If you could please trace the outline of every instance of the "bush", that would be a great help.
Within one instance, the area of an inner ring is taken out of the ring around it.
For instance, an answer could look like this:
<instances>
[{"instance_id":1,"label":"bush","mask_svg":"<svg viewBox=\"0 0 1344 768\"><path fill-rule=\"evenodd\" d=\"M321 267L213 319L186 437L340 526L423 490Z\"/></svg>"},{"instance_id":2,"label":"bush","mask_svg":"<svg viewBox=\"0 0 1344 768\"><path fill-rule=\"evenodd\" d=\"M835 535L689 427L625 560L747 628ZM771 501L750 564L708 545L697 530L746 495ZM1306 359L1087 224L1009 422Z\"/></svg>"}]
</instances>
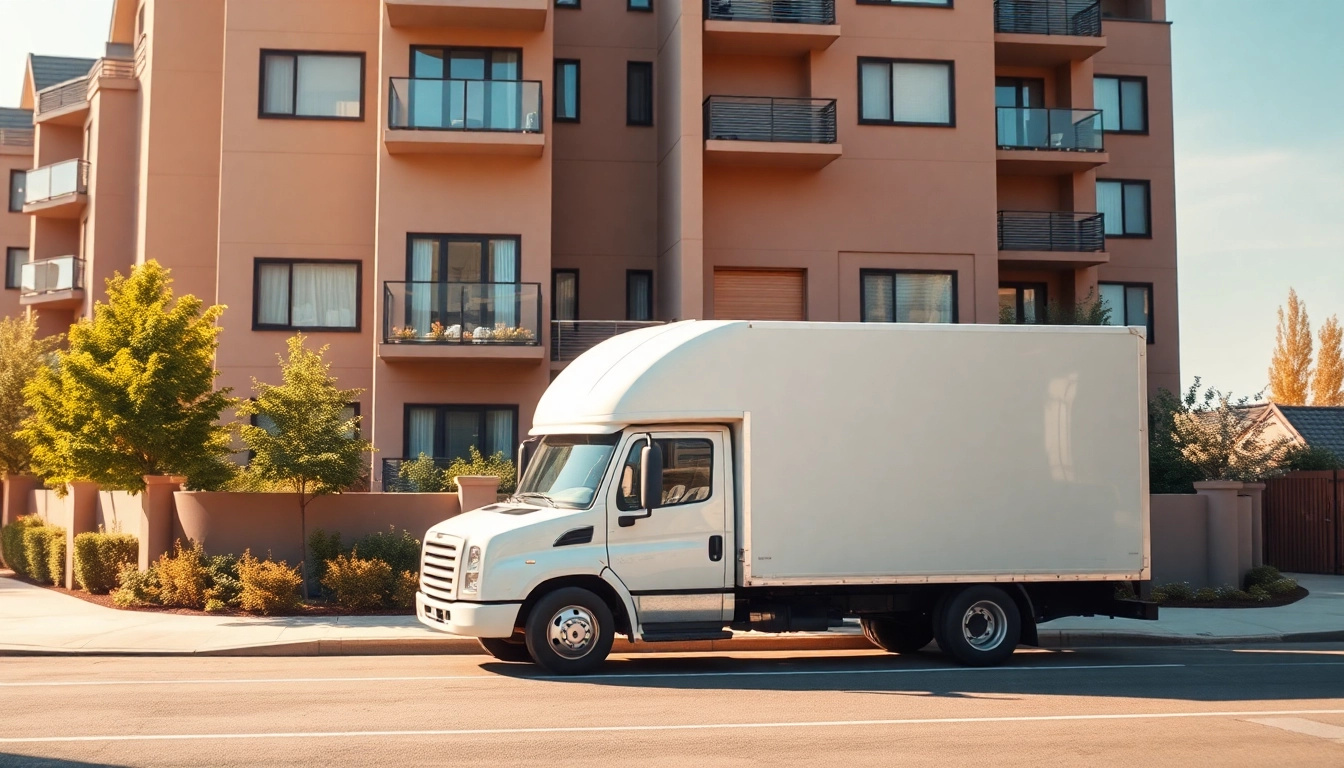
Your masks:
<instances>
[{"instance_id":1,"label":"bush","mask_svg":"<svg viewBox=\"0 0 1344 768\"><path fill-rule=\"evenodd\" d=\"M29 525L24 528L22 534L23 548L26 559L27 576L35 581L53 584L62 584L64 579L65 551L65 529L39 523L38 525Z\"/></svg>"},{"instance_id":2,"label":"bush","mask_svg":"<svg viewBox=\"0 0 1344 768\"><path fill-rule=\"evenodd\" d=\"M86 532L75 537L73 558L75 579L81 588L93 594L105 594L117 589L120 570L125 563L135 564L138 559L138 541L135 536L120 533Z\"/></svg>"},{"instance_id":3,"label":"bush","mask_svg":"<svg viewBox=\"0 0 1344 768\"><path fill-rule=\"evenodd\" d=\"M380 607L388 600L392 586L393 569L383 560L341 555L327 563L326 575L322 583L334 593L338 604L350 610L366 610Z\"/></svg>"},{"instance_id":4,"label":"bush","mask_svg":"<svg viewBox=\"0 0 1344 768\"><path fill-rule=\"evenodd\" d=\"M341 536L339 532L328 533L319 527L310 535L308 542L310 567L312 580L320 584L325 576L327 562L340 555L349 553L342 547Z\"/></svg>"},{"instance_id":5,"label":"bush","mask_svg":"<svg viewBox=\"0 0 1344 768\"><path fill-rule=\"evenodd\" d=\"M389 565L393 573L409 572L418 573L421 550L421 542L405 530L398 531L394 526L389 526L389 530L368 535L359 541L353 549L353 553L359 557L380 560Z\"/></svg>"},{"instance_id":6,"label":"bush","mask_svg":"<svg viewBox=\"0 0 1344 768\"><path fill-rule=\"evenodd\" d=\"M1249 588L1248 593L1253 600L1257 602L1264 602L1270 600L1273 596L1262 586L1258 585L1254 585Z\"/></svg>"},{"instance_id":7,"label":"bush","mask_svg":"<svg viewBox=\"0 0 1344 768\"><path fill-rule=\"evenodd\" d=\"M1217 598L1221 601L1248 601L1252 600L1252 596L1247 592L1230 585L1225 585L1217 589Z\"/></svg>"},{"instance_id":8,"label":"bush","mask_svg":"<svg viewBox=\"0 0 1344 768\"><path fill-rule=\"evenodd\" d=\"M420 493L433 493L444 492L448 490L449 480L444 471L438 467L433 459L421 452L416 459L404 462L400 466L398 470L398 477L412 488L413 492Z\"/></svg>"},{"instance_id":9,"label":"bush","mask_svg":"<svg viewBox=\"0 0 1344 768\"><path fill-rule=\"evenodd\" d=\"M236 565L242 587L239 604L243 610L267 614L295 608L299 603L298 590L302 583L302 578L296 569L288 567L285 561L275 562L268 557L265 561L258 560L251 555L250 550L245 552Z\"/></svg>"},{"instance_id":10,"label":"bush","mask_svg":"<svg viewBox=\"0 0 1344 768\"><path fill-rule=\"evenodd\" d=\"M1265 565L1251 568L1245 576L1244 581L1247 591L1256 585L1264 586L1279 580L1282 576L1278 569L1272 566Z\"/></svg>"},{"instance_id":11,"label":"bush","mask_svg":"<svg viewBox=\"0 0 1344 768\"><path fill-rule=\"evenodd\" d=\"M222 612L228 608L227 602L217 599L211 598L206 601L204 610L208 613Z\"/></svg>"},{"instance_id":12,"label":"bush","mask_svg":"<svg viewBox=\"0 0 1344 768\"><path fill-rule=\"evenodd\" d=\"M1279 468L1285 471L1324 471L1340 469L1344 469L1344 465L1336 455L1331 450L1321 447L1298 445L1290 448L1286 451Z\"/></svg>"},{"instance_id":13,"label":"bush","mask_svg":"<svg viewBox=\"0 0 1344 768\"><path fill-rule=\"evenodd\" d=\"M1265 590L1272 595L1285 595L1295 592L1299 587L1298 583L1294 580L1290 578L1281 578L1264 586Z\"/></svg>"},{"instance_id":14,"label":"bush","mask_svg":"<svg viewBox=\"0 0 1344 768\"><path fill-rule=\"evenodd\" d=\"M0 531L0 554L6 565L20 575L29 577L28 568L28 560L24 542L24 535L27 528L40 527L44 525L43 519L35 515L18 517Z\"/></svg>"},{"instance_id":15,"label":"bush","mask_svg":"<svg viewBox=\"0 0 1344 768\"><path fill-rule=\"evenodd\" d=\"M1213 602L1219 599L1219 595L1218 591L1212 588L1206 587L1195 591L1192 599L1196 602Z\"/></svg>"},{"instance_id":16,"label":"bush","mask_svg":"<svg viewBox=\"0 0 1344 768\"><path fill-rule=\"evenodd\" d=\"M394 577L390 600L391 607L402 609L413 609L415 605L415 599L419 585L419 579L417 574L409 571L402 571Z\"/></svg>"},{"instance_id":17,"label":"bush","mask_svg":"<svg viewBox=\"0 0 1344 768\"><path fill-rule=\"evenodd\" d=\"M238 607L242 591L242 583L238 575L238 558L232 555L208 556L205 561L206 578L209 585L205 592L206 603L205 610L212 613L211 603L220 603L213 610L221 610L225 607Z\"/></svg>"},{"instance_id":18,"label":"bush","mask_svg":"<svg viewBox=\"0 0 1344 768\"><path fill-rule=\"evenodd\" d=\"M158 592L158 602L166 607L204 608L208 586L205 564L206 556L200 544L193 542L191 549L184 549L180 540L175 542L173 555L162 554L157 563L159 587Z\"/></svg>"},{"instance_id":19,"label":"bush","mask_svg":"<svg viewBox=\"0 0 1344 768\"><path fill-rule=\"evenodd\" d=\"M127 608L158 602L159 586L157 568L157 564L153 562L147 571L139 571L135 563L127 563L122 566L118 574L119 587L113 595L113 601L115 606Z\"/></svg>"},{"instance_id":20,"label":"bush","mask_svg":"<svg viewBox=\"0 0 1344 768\"><path fill-rule=\"evenodd\" d=\"M1160 603L1171 602L1185 602L1193 599L1194 593L1187 583L1171 583L1155 587L1151 590L1150 599L1154 602Z\"/></svg>"},{"instance_id":21,"label":"bush","mask_svg":"<svg viewBox=\"0 0 1344 768\"><path fill-rule=\"evenodd\" d=\"M433 458L421 453L416 459L402 463L398 471L398 477L412 487L417 493L455 492L458 488L452 478L459 476L494 476L499 478L499 492L512 493L516 482L516 467L503 451L485 458L475 446L470 446L470 459L455 458L446 469L440 469Z\"/></svg>"}]
</instances>

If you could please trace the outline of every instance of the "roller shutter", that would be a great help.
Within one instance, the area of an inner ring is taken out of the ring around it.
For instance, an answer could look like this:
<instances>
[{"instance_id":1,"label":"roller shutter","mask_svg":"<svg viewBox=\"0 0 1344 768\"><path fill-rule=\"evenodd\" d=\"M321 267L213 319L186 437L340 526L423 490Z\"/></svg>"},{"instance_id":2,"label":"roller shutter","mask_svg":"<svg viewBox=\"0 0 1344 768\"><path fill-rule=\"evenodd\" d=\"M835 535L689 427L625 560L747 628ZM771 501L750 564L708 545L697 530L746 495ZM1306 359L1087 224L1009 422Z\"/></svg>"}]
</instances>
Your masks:
<instances>
[{"instance_id":1,"label":"roller shutter","mask_svg":"<svg viewBox=\"0 0 1344 768\"><path fill-rule=\"evenodd\" d=\"M806 271L800 270L716 269L714 273L714 319L787 320L800 321L806 319L805 289Z\"/></svg>"}]
</instances>

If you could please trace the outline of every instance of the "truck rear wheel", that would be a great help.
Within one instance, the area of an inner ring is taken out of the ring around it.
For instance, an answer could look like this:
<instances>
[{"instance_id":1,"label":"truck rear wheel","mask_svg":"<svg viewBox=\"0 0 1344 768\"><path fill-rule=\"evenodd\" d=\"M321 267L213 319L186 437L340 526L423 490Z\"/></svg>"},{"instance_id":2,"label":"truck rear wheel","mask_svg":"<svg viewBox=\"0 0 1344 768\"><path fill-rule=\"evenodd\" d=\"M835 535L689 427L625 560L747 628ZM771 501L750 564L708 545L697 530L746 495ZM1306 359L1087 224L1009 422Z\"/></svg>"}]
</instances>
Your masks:
<instances>
[{"instance_id":1,"label":"truck rear wheel","mask_svg":"<svg viewBox=\"0 0 1344 768\"><path fill-rule=\"evenodd\" d=\"M865 637L872 643L889 652L904 654L915 653L929 644L933 639L934 634L931 622L918 620L910 622L904 622L891 618L862 618L861 623Z\"/></svg>"},{"instance_id":2,"label":"truck rear wheel","mask_svg":"<svg viewBox=\"0 0 1344 768\"><path fill-rule=\"evenodd\" d=\"M615 624L611 610L601 598L588 590L576 587L566 587L547 594L534 605L526 622L525 642L532 659L550 672L560 675L585 674L598 668L609 654L614 640Z\"/></svg>"},{"instance_id":3,"label":"truck rear wheel","mask_svg":"<svg viewBox=\"0 0 1344 768\"><path fill-rule=\"evenodd\" d=\"M1013 654L1020 637L1021 625L1020 615L1015 602L1001 588L985 585L974 585L946 593L935 612L934 633L940 649L966 666L993 666L1003 663Z\"/></svg>"},{"instance_id":4,"label":"truck rear wheel","mask_svg":"<svg viewBox=\"0 0 1344 768\"><path fill-rule=\"evenodd\" d=\"M500 661L516 663L529 663L533 661L524 641L501 638L478 638L478 642L489 655Z\"/></svg>"}]
</instances>

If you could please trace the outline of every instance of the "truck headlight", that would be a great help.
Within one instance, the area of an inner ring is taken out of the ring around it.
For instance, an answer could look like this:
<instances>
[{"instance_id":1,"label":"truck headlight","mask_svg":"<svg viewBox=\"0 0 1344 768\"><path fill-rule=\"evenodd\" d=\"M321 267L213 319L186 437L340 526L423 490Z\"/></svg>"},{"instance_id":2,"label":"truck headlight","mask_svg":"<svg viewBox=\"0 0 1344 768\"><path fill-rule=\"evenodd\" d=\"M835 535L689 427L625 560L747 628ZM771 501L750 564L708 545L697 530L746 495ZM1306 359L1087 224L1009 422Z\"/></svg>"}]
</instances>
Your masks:
<instances>
[{"instance_id":1,"label":"truck headlight","mask_svg":"<svg viewBox=\"0 0 1344 768\"><path fill-rule=\"evenodd\" d=\"M461 590L464 594L476 594L479 590L479 573L465 573L463 580Z\"/></svg>"},{"instance_id":2,"label":"truck headlight","mask_svg":"<svg viewBox=\"0 0 1344 768\"><path fill-rule=\"evenodd\" d=\"M461 592L465 594L475 594L479 592L480 573L482 557L481 548L477 546L471 546L468 550L461 585Z\"/></svg>"}]
</instances>

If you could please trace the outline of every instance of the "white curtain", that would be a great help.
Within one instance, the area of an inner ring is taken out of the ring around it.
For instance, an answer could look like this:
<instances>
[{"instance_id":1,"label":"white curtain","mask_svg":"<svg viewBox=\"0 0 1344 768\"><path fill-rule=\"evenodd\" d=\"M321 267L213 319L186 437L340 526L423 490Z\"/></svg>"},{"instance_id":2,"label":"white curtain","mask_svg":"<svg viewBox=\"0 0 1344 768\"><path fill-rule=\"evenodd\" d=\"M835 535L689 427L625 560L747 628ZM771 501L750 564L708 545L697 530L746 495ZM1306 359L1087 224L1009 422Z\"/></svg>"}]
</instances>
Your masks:
<instances>
[{"instance_id":1,"label":"white curtain","mask_svg":"<svg viewBox=\"0 0 1344 768\"><path fill-rule=\"evenodd\" d=\"M436 408L411 408L408 413L406 429L407 433L408 459L416 459L422 453L429 457L434 457L434 445Z\"/></svg>"},{"instance_id":2,"label":"white curtain","mask_svg":"<svg viewBox=\"0 0 1344 768\"><path fill-rule=\"evenodd\" d=\"M876 120L890 120L892 116L891 105L892 90L891 85L891 65L885 62L866 62L862 65L861 76L862 100L862 118Z\"/></svg>"},{"instance_id":3,"label":"white curtain","mask_svg":"<svg viewBox=\"0 0 1344 768\"><path fill-rule=\"evenodd\" d=\"M513 457L513 412L509 410L491 410L486 412L486 444L481 451L488 456L501 451L508 457Z\"/></svg>"},{"instance_id":4,"label":"white curtain","mask_svg":"<svg viewBox=\"0 0 1344 768\"><path fill-rule=\"evenodd\" d=\"M510 328L519 326L519 291L517 269L517 242L512 240L490 240L492 267L492 277L495 284L493 305L494 322Z\"/></svg>"},{"instance_id":5,"label":"white curtain","mask_svg":"<svg viewBox=\"0 0 1344 768\"><path fill-rule=\"evenodd\" d=\"M1121 183L1112 181L1098 181L1096 191L1098 211L1104 215L1104 231L1106 235L1121 235L1125 232L1124 211Z\"/></svg>"},{"instance_id":6,"label":"white curtain","mask_svg":"<svg viewBox=\"0 0 1344 768\"><path fill-rule=\"evenodd\" d=\"M293 269L293 325L303 327L353 328L356 324L357 284L357 266L352 264L294 264Z\"/></svg>"},{"instance_id":7,"label":"white curtain","mask_svg":"<svg viewBox=\"0 0 1344 768\"><path fill-rule=\"evenodd\" d=\"M360 113L361 59L353 56L302 55L298 57L298 101L295 111L298 115L330 117L358 117Z\"/></svg>"},{"instance_id":8,"label":"white curtain","mask_svg":"<svg viewBox=\"0 0 1344 768\"><path fill-rule=\"evenodd\" d=\"M273 55L266 57L264 112L268 114L294 114L295 57L287 55Z\"/></svg>"},{"instance_id":9,"label":"white curtain","mask_svg":"<svg viewBox=\"0 0 1344 768\"><path fill-rule=\"evenodd\" d=\"M555 304L555 309L554 313L557 320L577 320L577 275L569 272L560 272L556 274L553 300Z\"/></svg>"},{"instance_id":10,"label":"white curtain","mask_svg":"<svg viewBox=\"0 0 1344 768\"><path fill-rule=\"evenodd\" d=\"M261 264L259 272L259 290L257 314L258 323L264 325L277 325L286 326L291 325L289 308L290 302L290 264Z\"/></svg>"},{"instance_id":11,"label":"white curtain","mask_svg":"<svg viewBox=\"0 0 1344 768\"><path fill-rule=\"evenodd\" d=\"M952 276L947 274L897 274L896 280L895 302L898 322L927 323L954 323L953 311Z\"/></svg>"},{"instance_id":12,"label":"white curtain","mask_svg":"<svg viewBox=\"0 0 1344 768\"><path fill-rule=\"evenodd\" d=\"M894 280L892 275L864 275L863 280L863 322L894 322L895 318L894 301Z\"/></svg>"},{"instance_id":13,"label":"white curtain","mask_svg":"<svg viewBox=\"0 0 1344 768\"><path fill-rule=\"evenodd\" d=\"M411 272L409 279L414 281L410 287L410 306L409 323L422 337L430 331L434 289L438 286L431 282L433 278L436 241L425 239L412 240L411 253Z\"/></svg>"},{"instance_id":14,"label":"white curtain","mask_svg":"<svg viewBox=\"0 0 1344 768\"><path fill-rule=\"evenodd\" d=\"M892 65L892 94L893 116L896 121L943 124L951 122L951 65L940 63L921 63L899 62Z\"/></svg>"}]
</instances>

